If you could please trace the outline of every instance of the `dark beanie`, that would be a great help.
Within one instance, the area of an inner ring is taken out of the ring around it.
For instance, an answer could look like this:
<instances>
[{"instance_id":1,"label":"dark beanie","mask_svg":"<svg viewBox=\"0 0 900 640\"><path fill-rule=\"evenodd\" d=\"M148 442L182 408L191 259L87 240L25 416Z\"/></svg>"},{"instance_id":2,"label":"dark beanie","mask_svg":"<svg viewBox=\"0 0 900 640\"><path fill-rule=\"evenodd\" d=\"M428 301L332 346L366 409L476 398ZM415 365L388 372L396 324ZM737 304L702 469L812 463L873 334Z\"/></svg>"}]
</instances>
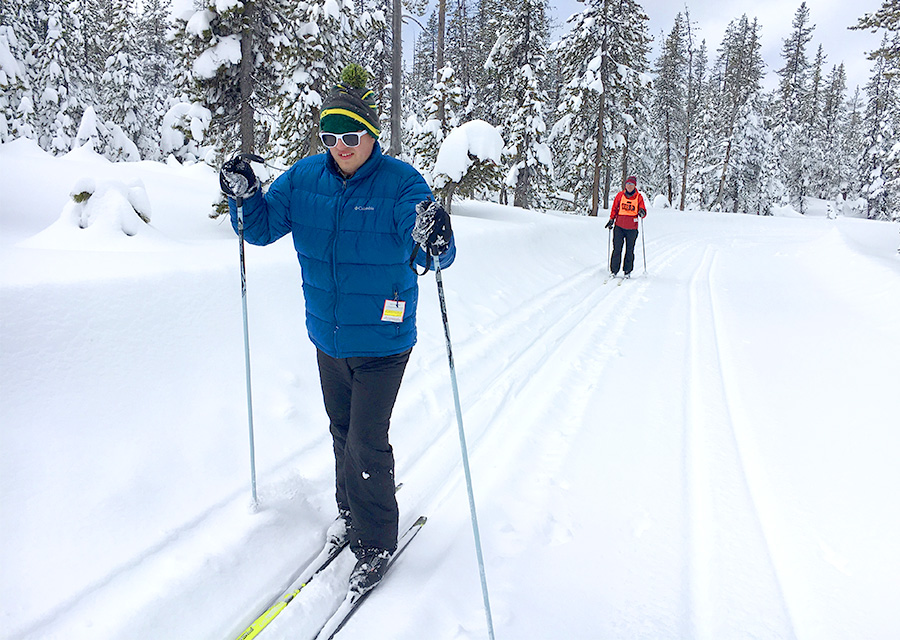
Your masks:
<instances>
[{"instance_id":1,"label":"dark beanie","mask_svg":"<svg viewBox=\"0 0 900 640\"><path fill-rule=\"evenodd\" d=\"M637 180L636 176L629 176L625 181L625 185L626 185L630 183L634 184L636 187L637 181Z\"/></svg>"},{"instance_id":2,"label":"dark beanie","mask_svg":"<svg viewBox=\"0 0 900 640\"><path fill-rule=\"evenodd\" d=\"M334 86L323 103L320 114L320 131L336 134L365 130L377 139L381 131L379 122L378 107L374 99L374 92L364 87L369 77L364 68L357 64L349 64L341 73L341 82Z\"/></svg>"}]
</instances>

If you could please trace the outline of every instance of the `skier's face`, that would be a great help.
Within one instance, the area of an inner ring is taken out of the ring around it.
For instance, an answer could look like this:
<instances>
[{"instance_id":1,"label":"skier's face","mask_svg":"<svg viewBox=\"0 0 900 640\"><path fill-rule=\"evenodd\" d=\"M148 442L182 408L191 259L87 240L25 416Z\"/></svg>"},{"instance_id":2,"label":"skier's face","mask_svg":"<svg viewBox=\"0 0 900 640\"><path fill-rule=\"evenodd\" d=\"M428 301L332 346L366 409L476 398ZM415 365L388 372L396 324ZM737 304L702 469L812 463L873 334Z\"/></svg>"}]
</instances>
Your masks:
<instances>
[{"instance_id":1,"label":"skier's face","mask_svg":"<svg viewBox=\"0 0 900 640\"><path fill-rule=\"evenodd\" d=\"M344 144L343 140L339 138L335 146L330 148L330 152L333 158L343 173L348 177L353 175L366 161L370 156L374 147L375 142L375 138L367 134L360 135L359 145L354 147L349 147Z\"/></svg>"}]
</instances>

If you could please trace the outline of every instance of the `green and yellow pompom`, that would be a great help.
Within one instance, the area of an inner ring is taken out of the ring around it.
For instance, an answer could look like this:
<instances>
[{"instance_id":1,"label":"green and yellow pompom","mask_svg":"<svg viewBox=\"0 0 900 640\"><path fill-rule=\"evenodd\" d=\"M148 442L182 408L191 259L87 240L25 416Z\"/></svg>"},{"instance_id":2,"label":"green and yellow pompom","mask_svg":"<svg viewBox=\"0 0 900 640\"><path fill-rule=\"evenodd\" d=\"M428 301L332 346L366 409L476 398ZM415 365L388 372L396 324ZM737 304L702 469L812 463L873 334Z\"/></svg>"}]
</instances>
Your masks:
<instances>
[{"instance_id":1,"label":"green and yellow pompom","mask_svg":"<svg viewBox=\"0 0 900 640\"><path fill-rule=\"evenodd\" d=\"M369 74L362 66L356 63L351 63L344 68L341 74L341 83L347 86L359 89L365 88L368 81Z\"/></svg>"}]
</instances>

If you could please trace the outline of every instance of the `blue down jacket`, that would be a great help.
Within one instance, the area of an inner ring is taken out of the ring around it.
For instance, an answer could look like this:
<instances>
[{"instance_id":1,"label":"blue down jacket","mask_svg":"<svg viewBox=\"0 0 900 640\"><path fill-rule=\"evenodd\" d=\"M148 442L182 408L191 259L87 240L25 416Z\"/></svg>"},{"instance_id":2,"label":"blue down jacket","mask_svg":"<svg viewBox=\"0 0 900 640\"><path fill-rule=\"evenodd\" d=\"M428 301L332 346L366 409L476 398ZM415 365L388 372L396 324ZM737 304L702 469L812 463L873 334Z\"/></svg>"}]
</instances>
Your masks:
<instances>
[{"instance_id":1,"label":"blue down jacket","mask_svg":"<svg viewBox=\"0 0 900 640\"><path fill-rule=\"evenodd\" d=\"M247 242L257 245L268 245L290 232L300 262L308 333L315 346L333 358L394 355L410 349L416 342L417 276L408 264L415 244L410 235L416 219L415 204L433 197L424 179L412 166L382 154L377 142L369 159L351 178L344 178L328 152L300 160L275 180L265 195L259 192L243 202L244 234ZM386 301L401 301L406 304L402 322L384 321ZM441 268L449 266L456 257L454 242L441 258ZM236 205L229 199L233 226L237 229ZM424 251L417 252L417 263L424 265Z\"/></svg>"}]
</instances>

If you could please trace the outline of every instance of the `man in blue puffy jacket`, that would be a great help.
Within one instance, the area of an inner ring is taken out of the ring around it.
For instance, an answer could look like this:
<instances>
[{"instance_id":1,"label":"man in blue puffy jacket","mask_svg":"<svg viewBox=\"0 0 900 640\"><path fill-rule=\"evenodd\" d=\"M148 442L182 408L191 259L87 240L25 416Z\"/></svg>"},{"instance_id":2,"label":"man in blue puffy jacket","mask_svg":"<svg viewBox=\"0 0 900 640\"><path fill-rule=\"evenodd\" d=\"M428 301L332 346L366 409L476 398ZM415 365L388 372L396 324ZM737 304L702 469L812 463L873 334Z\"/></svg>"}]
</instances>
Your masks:
<instances>
[{"instance_id":1,"label":"man in blue puffy jacket","mask_svg":"<svg viewBox=\"0 0 900 640\"><path fill-rule=\"evenodd\" d=\"M349 65L321 107L320 137L328 152L302 159L276 179L264 195L250 166L241 155L225 163L220 173L220 183L229 200L233 225L237 226L235 199L241 199L246 241L265 246L291 232L301 267L308 334L315 346L324 401L333 440L336 468L336 495L339 517L328 533L331 544L349 543L358 561L351 578L351 588L362 594L378 583L397 544L398 510L395 494L394 459L388 435L391 414L416 335L417 277L411 255L419 266L429 266L432 255L444 269L455 260L455 247L448 214L436 203L423 177L410 165L382 154L377 141L380 131L377 107L366 85L366 73L359 65Z\"/></svg>"}]
</instances>

